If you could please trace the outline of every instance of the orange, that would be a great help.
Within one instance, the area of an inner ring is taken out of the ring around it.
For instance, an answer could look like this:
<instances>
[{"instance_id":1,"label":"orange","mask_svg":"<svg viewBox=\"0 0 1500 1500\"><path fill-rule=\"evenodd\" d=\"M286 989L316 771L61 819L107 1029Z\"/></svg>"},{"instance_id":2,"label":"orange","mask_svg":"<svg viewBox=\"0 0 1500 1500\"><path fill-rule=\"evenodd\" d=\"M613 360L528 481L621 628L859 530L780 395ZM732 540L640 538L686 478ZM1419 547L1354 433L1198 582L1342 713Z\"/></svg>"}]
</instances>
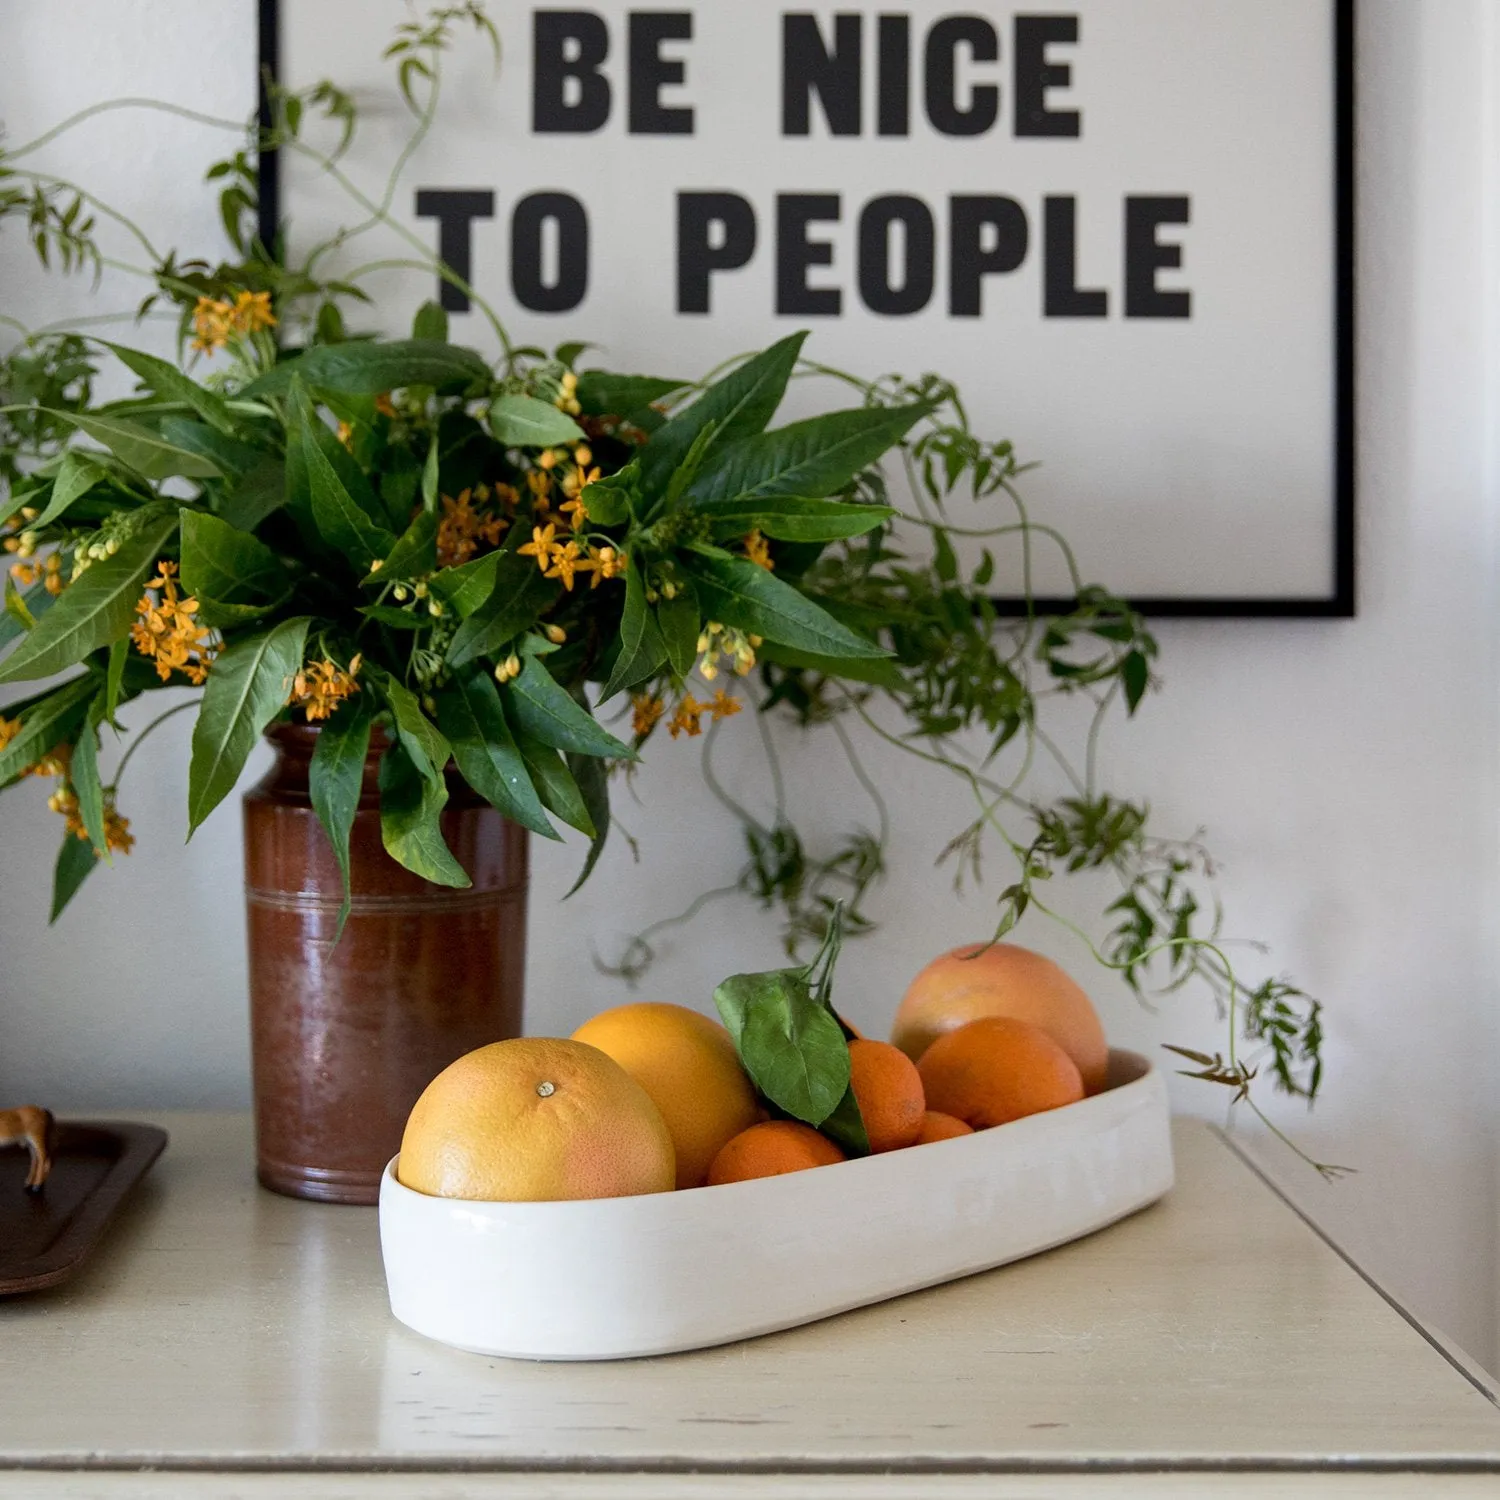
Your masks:
<instances>
[{"instance_id":1,"label":"orange","mask_svg":"<svg viewBox=\"0 0 1500 1500\"><path fill-rule=\"evenodd\" d=\"M976 1129L988 1128L1075 1102L1085 1097L1079 1069L1061 1046L1039 1027L1010 1017L985 1017L940 1036L924 1053L918 1066L929 1103L936 1111L954 1116Z\"/></svg>"},{"instance_id":2,"label":"orange","mask_svg":"<svg viewBox=\"0 0 1500 1500\"><path fill-rule=\"evenodd\" d=\"M924 1122L916 1144L925 1144L973 1133L973 1127L953 1116L941 1112L928 1110L924 1114Z\"/></svg>"},{"instance_id":3,"label":"orange","mask_svg":"<svg viewBox=\"0 0 1500 1500\"><path fill-rule=\"evenodd\" d=\"M921 1078L913 1061L892 1044L858 1038L849 1043L852 1086L873 1154L914 1145L922 1129L925 1103Z\"/></svg>"},{"instance_id":4,"label":"orange","mask_svg":"<svg viewBox=\"0 0 1500 1500\"><path fill-rule=\"evenodd\" d=\"M729 1139L757 1122L759 1099L740 1063L730 1033L720 1023L686 1007L665 1003L634 1003L617 1007L592 1018L573 1034L573 1039L599 1048L615 1060L653 1098L671 1134L676 1154L676 1187L702 1187L715 1156Z\"/></svg>"},{"instance_id":5,"label":"orange","mask_svg":"<svg viewBox=\"0 0 1500 1500\"><path fill-rule=\"evenodd\" d=\"M984 1016L1005 1015L1041 1026L1068 1054L1078 1067L1088 1094L1104 1089L1108 1070L1108 1049L1101 1023L1087 995L1061 968L1043 956L1017 945L1001 943L988 946L970 945L950 951L931 962L914 979L898 1009L891 1040L916 1061L937 1036Z\"/></svg>"},{"instance_id":6,"label":"orange","mask_svg":"<svg viewBox=\"0 0 1500 1500\"><path fill-rule=\"evenodd\" d=\"M668 1191L674 1186L675 1162L671 1135L655 1104L627 1072L597 1048L569 1040L526 1038L497 1042L466 1054L440 1073L423 1092L407 1120L397 1170L398 1180L416 1191L440 1197L494 1201L537 1201L612 1197Z\"/></svg>"},{"instance_id":7,"label":"orange","mask_svg":"<svg viewBox=\"0 0 1500 1500\"><path fill-rule=\"evenodd\" d=\"M716 1156L708 1176L709 1186L789 1173L836 1163L845 1159L840 1149L808 1125L796 1121L778 1120L754 1125L731 1139Z\"/></svg>"}]
</instances>

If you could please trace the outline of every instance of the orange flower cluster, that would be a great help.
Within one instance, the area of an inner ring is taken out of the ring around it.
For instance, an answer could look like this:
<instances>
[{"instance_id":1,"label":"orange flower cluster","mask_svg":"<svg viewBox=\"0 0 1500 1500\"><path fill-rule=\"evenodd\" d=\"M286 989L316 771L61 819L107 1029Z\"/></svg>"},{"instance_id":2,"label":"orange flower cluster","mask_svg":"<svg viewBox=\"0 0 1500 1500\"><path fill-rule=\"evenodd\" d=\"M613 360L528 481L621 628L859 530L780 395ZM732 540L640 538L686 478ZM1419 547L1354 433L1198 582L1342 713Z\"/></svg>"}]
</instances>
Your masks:
<instances>
[{"instance_id":1,"label":"orange flower cluster","mask_svg":"<svg viewBox=\"0 0 1500 1500\"><path fill-rule=\"evenodd\" d=\"M751 562L768 571L774 571L775 564L770 556L768 541L758 529L752 531L744 538L744 555Z\"/></svg>"},{"instance_id":2,"label":"orange flower cluster","mask_svg":"<svg viewBox=\"0 0 1500 1500\"><path fill-rule=\"evenodd\" d=\"M713 720L717 722L740 712L742 705L721 687L712 700L701 702L690 693L686 693L679 702L667 728L674 740L684 733L689 737L695 737L701 734L701 720L704 714L711 714Z\"/></svg>"},{"instance_id":3,"label":"orange flower cluster","mask_svg":"<svg viewBox=\"0 0 1500 1500\"><path fill-rule=\"evenodd\" d=\"M136 841L130 830L130 822L115 809L113 792L106 790L104 802L104 827L106 846L109 850L126 854L131 852ZM76 792L64 782L49 798L48 807L65 817L65 831L84 841L88 841L89 836L80 814Z\"/></svg>"},{"instance_id":4,"label":"orange flower cluster","mask_svg":"<svg viewBox=\"0 0 1500 1500\"><path fill-rule=\"evenodd\" d=\"M159 678L164 682L169 680L174 670L181 671L194 686L202 685L219 648L211 641L211 632L196 622L197 601L190 597L179 597L175 562L160 561L157 574L147 585L147 592L136 605L137 620L131 627L131 638L138 652L154 661Z\"/></svg>"},{"instance_id":5,"label":"orange flower cluster","mask_svg":"<svg viewBox=\"0 0 1500 1500\"><path fill-rule=\"evenodd\" d=\"M194 340L192 346L195 350L210 353L227 345L232 338L246 336L275 326L277 321L271 309L271 294L267 291L258 292L240 291L233 302L203 296L199 298L193 314Z\"/></svg>"},{"instance_id":6,"label":"orange flower cluster","mask_svg":"<svg viewBox=\"0 0 1500 1500\"><path fill-rule=\"evenodd\" d=\"M623 572L629 562L626 555L613 547L587 544L587 556L576 540L570 539L560 542L556 539L557 527L554 522L542 526L533 526L532 541L518 548L519 554L534 557L545 578L562 581L566 590L573 590L575 575L579 573L591 574L591 588L597 586L601 579L611 579Z\"/></svg>"},{"instance_id":7,"label":"orange flower cluster","mask_svg":"<svg viewBox=\"0 0 1500 1500\"><path fill-rule=\"evenodd\" d=\"M0 714L0 750L4 749L19 733L22 727L21 720L9 720Z\"/></svg>"},{"instance_id":8,"label":"orange flower cluster","mask_svg":"<svg viewBox=\"0 0 1500 1500\"><path fill-rule=\"evenodd\" d=\"M643 738L650 734L665 713L666 705L662 699L654 695L644 694L634 696L632 700L633 712L632 723L633 733L638 737Z\"/></svg>"},{"instance_id":9,"label":"orange flower cluster","mask_svg":"<svg viewBox=\"0 0 1500 1500\"><path fill-rule=\"evenodd\" d=\"M304 708L308 722L329 719L342 702L360 691L356 678L363 658L357 653L345 671L328 658L306 665L294 678L288 706Z\"/></svg>"},{"instance_id":10,"label":"orange flower cluster","mask_svg":"<svg viewBox=\"0 0 1500 1500\"><path fill-rule=\"evenodd\" d=\"M482 541L492 547L498 546L510 523L505 517L475 509L476 500L482 508L492 498L489 486L482 485L473 490L465 488L456 498L441 496L442 510L437 536L437 559L440 567L457 566L471 559ZM512 510L518 498L511 486L501 485L495 488L494 499Z\"/></svg>"}]
</instances>

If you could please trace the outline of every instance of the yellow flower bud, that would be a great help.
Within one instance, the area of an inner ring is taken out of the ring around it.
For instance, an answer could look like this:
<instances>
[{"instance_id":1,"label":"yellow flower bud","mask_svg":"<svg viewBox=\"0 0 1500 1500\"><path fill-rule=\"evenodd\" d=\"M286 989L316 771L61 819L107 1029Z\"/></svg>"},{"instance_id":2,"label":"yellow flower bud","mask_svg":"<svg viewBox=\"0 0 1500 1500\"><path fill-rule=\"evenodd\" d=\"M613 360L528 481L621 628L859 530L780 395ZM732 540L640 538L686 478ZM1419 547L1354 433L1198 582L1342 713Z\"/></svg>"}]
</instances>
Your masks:
<instances>
[{"instance_id":1,"label":"yellow flower bud","mask_svg":"<svg viewBox=\"0 0 1500 1500\"><path fill-rule=\"evenodd\" d=\"M580 444L574 451L573 457L576 464L581 468L585 468L591 463L593 455L591 449L585 444Z\"/></svg>"},{"instance_id":2,"label":"yellow flower bud","mask_svg":"<svg viewBox=\"0 0 1500 1500\"><path fill-rule=\"evenodd\" d=\"M546 624L543 628L548 640L554 644L563 644L566 639L566 632L564 628L555 624Z\"/></svg>"}]
</instances>

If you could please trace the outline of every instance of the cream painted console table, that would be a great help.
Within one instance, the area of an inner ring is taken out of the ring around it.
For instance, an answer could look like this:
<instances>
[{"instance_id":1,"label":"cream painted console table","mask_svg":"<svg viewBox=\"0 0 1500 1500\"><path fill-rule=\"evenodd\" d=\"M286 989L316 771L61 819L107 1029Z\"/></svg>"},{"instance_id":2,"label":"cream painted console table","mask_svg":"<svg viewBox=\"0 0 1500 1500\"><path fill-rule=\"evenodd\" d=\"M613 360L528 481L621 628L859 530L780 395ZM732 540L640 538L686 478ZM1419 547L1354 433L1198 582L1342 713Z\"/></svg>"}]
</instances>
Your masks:
<instances>
[{"instance_id":1,"label":"cream painted console table","mask_svg":"<svg viewBox=\"0 0 1500 1500\"><path fill-rule=\"evenodd\" d=\"M0 1303L0 1496L7 1500L288 1497L292 1500L435 1500L768 1497L994 1497L1005 1500L1201 1495L1404 1497L1500 1495L1500 1410L1488 1381L1402 1313L1295 1215L1216 1132L1196 1123L1177 1126L1179 1185L1167 1201L1106 1232L1015 1266L789 1332L712 1351L623 1364L535 1365L468 1356L428 1342L393 1323L385 1305L374 1211L307 1205L254 1187L249 1124L243 1116L159 1115L173 1141L89 1268L58 1291Z\"/></svg>"}]
</instances>

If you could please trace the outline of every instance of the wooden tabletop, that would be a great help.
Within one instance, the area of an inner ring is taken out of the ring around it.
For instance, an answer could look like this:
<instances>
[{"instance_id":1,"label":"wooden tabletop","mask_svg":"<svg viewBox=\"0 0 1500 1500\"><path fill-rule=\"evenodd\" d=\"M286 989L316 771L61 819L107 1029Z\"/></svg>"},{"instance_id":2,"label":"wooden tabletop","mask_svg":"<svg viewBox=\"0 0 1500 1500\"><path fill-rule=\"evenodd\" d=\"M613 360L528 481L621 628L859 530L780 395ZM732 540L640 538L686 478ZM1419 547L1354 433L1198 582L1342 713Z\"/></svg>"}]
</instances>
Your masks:
<instances>
[{"instance_id":1,"label":"wooden tabletop","mask_svg":"<svg viewBox=\"0 0 1500 1500\"><path fill-rule=\"evenodd\" d=\"M89 1267L65 1288L0 1303L0 1472L0 1494L19 1497L176 1495L417 1496L774 1495L1193 1495L1192 1475L1219 1474L1213 1494L1294 1494L1425 1495L1500 1493L1500 1409L1489 1383L1389 1301L1284 1204L1223 1138L1199 1123L1177 1125L1178 1186L1166 1201L1117 1226L1029 1261L803 1328L716 1350L626 1363L547 1366L459 1354L396 1325L385 1306L375 1211L304 1204L254 1187L249 1121L238 1115L160 1115L173 1140ZM145 1489L127 1470L161 1468Z\"/></svg>"}]
</instances>

